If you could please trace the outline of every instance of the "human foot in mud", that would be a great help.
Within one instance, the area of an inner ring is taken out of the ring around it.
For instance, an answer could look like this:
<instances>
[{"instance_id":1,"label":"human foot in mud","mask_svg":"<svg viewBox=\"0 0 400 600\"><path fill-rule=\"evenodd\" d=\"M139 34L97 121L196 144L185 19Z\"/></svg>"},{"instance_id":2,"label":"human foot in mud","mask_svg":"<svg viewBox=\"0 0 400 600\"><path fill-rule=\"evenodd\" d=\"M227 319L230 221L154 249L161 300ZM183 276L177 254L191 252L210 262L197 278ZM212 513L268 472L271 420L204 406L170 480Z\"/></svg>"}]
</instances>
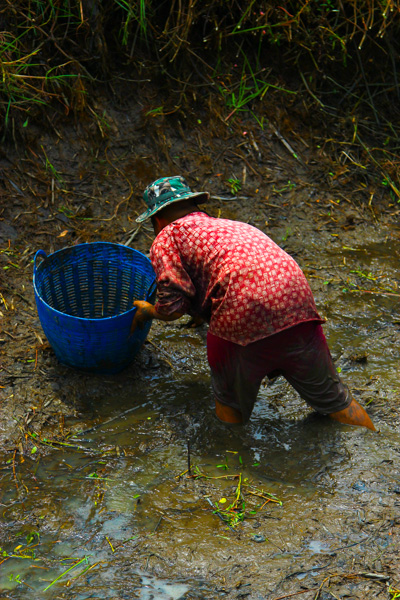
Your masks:
<instances>
[{"instance_id":1,"label":"human foot in mud","mask_svg":"<svg viewBox=\"0 0 400 600\"><path fill-rule=\"evenodd\" d=\"M339 422L346 424L365 427L373 431L376 431L376 429L370 418L364 409L353 399L348 407L344 409L330 414L329 417Z\"/></svg>"}]
</instances>

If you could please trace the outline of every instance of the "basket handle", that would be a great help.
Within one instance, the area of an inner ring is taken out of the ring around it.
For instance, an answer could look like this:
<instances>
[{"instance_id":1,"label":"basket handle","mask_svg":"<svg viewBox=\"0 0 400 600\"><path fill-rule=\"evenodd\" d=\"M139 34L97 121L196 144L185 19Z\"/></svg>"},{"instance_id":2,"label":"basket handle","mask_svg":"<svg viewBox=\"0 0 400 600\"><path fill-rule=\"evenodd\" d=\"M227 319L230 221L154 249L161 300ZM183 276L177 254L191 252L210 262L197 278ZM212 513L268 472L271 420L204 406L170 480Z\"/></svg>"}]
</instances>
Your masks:
<instances>
[{"instance_id":1,"label":"basket handle","mask_svg":"<svg viewBox=\"0 0 400 600\"><path fill-rule=\"evenodd\" d=\"M153 293L156 288L156 278L154 278L153 282L150 284L149 289L146 295L146 302L151 297Z\"/></svg>"},{"instance_id":2,"label":"basket handle","mask_svg":"<svg viewBox=\"0 0 400 600\"><path fill-rule=\"evenodd\" d=\"M47 257L47 255L45 251L40 249L40 250L37 251L34 257L34 277L36 274L37 266L36 262L38 257L43 257L41 258L46 259Z\"/></svg>"}]
</instances>

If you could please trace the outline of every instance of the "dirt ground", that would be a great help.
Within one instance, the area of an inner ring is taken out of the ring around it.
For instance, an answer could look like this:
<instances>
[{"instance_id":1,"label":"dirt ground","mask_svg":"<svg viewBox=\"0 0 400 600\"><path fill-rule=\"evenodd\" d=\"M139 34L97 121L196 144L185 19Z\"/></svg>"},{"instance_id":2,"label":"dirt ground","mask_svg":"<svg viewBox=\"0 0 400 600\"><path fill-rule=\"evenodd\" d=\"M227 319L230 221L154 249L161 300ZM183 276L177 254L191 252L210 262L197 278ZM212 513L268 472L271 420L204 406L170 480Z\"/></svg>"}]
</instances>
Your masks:
<instances>
[{"instance_id":1,"label":"dirt ground","mask_svg":"<svg viewBox=\"0 0 400 600\"><path fill-rule=\"evenodd\" d=\"M32 259L39 248L49 253L72 244L101 240L128 244L147 254L154 236L149 225L138 227L134 219L145 208L140 197L145 186L160 175L183 174L194 190L209 190L213 199L206 208L213 215L246 221L264 230L299 262L309 279L320 311L328 318L326 328L335 358L349 375L351 385L385 436L384 450L357 433L347 447L348 452L376 452L382 459L356 479L347 473L346 492L341 500L353 533L349 543L334 544L335 548L279 563L269 562L259 567L239 553L232 568L227 548L213 558L199 545L197 566L188 558L182 540L164 561L153 562L149 557L165 553L167 540L147 538L134 553L144 569L167 579L180 577L204 582L181 597L190 598L333 598L390 598L400 584L398 495L400 474L396 458L400 445L398 373L399 369L400 327L399 303L400 207L374 173L365 173L342 154L332 155L324 142L325 132L303 117L300 104L275 109L271 120L262 131L250 114L242 113L231 122L220 103L210 107L195 100L187 107L172 111L150 86L141 88L140 101L134 91L111 100L99 94L97 119L76 119L66 123L56 111L48 117L48 128L32 126L25 149L5 148L0 153L0 274L1 360L0 383L0 451L3 483L22 488L20 476L32 461L51 456L55 445L65 443L72 433L100 424L105 418L87 398L126 396L133 381L170 381L177 371L184 381L208 381L203 332L193 332L188 352L181 324L155 325L139 356L127 371L112 378L86 375L59 364L40 327L32 286ZM310 518L320 530L319 501L306 499L307 517L300 517L301 497L293 504L291 519L295 537L306 518L304 537L314 540ZM7 520L12 513L13 531L26 519L12 507L16 501L3 489L0 496L3 517L0 526L1 547L10 542ZM203 431L193 446L200 453L202 442L213 449L212 435L220 435L210 409L207 416L189 415ZM307 418L308 409L280 404L276 418L294 415ZM65 588L57 597L129 597L124 595L76 596ZM336 501L329 500L324 526L328 527ZM205 486L196 481L188 495L204 494ZM329 494L330 481L315 484L322 495ZM20 598L16 588L4 592L4 598ZM294 464L290 471L295 482L302 480ZM284 537L288 522L276 524ZM149 117L149 111L159 105L165 108ZM323 477L320 464L313 477ZM123 556L117 565L126 569ZM335 531L348 527L337 523ZM173 434L179 437L179 423ZM51 438L53 446L42 441ZM344 554L339 546L350 548Z\"/></svg>"}]
</instances>

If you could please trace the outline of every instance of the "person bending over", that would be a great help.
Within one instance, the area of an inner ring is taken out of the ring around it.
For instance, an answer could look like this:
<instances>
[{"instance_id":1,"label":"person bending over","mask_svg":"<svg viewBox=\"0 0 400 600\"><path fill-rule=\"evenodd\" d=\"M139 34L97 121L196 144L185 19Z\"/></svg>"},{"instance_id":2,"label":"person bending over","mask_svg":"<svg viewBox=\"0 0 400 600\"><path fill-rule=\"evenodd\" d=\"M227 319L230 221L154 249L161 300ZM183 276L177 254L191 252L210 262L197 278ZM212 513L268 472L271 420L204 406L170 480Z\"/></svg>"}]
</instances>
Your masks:
<instances>
[{"instance_id":1,"label":"person bending over","mask_svg":"<svg viewBox=\"0 0 400 600\"><path fill-rule=\"evenodd\" d=\"M136 219L139 223L151 218L156 237L151 247L150 258L156 274L158 299L155 305L144 301L135 301L136 310L132 323L131 332L148 320L174 321L185 314L191 315L197 324L205 320L209 325L207 336L207 353L216 405L216 415L223 422L234 424L246 423L250 418L263 378L283 375L305 402L316 411L343 423L376 429L367 413L354 399L335 368L322 327L323 320L318 314L311 289L301 269L289 255L260 230L246 223L211 217L199 209L197 205L210 199L208 192L192 192L183 176L160 178L147 187L143 196L148 209Z\"/></svg>"}]
</instances>

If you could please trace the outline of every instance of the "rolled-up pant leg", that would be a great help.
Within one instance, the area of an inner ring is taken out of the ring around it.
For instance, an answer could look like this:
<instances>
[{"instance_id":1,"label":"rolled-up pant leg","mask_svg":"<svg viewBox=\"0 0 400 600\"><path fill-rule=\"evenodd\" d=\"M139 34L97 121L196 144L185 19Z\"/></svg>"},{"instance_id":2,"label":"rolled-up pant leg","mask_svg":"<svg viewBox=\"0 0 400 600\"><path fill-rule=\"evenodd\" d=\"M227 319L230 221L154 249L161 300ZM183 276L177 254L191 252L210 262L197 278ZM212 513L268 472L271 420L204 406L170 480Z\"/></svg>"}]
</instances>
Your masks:
<instances>
[{"instance_id":1,"label":"rolled-up pant leg","mask_svg":"<svg viewBox=\"0 0 400 600\"><path fill-rule=\"evenodd\" d=\"M207 337L207 349L208 361L210 366L212 387L215 397L221 404L227 405L240 411L242 415L243 423L246 423L249 419L255 403L263 376L254 371L244 358L244 348L246 348L218 337L208 332Z\"/></svg>"},{"instance_id":2,"label":"rolled-up pant leg","mask_svg":"<svg viewBox=\"0 0 400 600\"><path fill-rule=\"evenodd\" d=\"M308 405L321 414L328 414L342 410L348 407L352 398L348 388L341 379L333 362L329 348L321 324L306 323L296 326L296 337L291 340L287 338L285 352L285 363L282 367L282 374Z\"/></svg>"}]
</instances>

